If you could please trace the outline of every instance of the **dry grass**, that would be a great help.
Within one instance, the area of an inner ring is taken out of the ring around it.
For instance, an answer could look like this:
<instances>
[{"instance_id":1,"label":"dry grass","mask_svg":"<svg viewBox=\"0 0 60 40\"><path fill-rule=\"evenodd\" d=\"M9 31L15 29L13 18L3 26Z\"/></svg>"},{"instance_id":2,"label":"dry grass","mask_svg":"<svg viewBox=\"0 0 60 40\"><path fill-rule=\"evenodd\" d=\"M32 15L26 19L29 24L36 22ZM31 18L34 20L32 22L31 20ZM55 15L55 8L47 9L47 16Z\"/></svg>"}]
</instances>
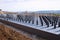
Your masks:
<instances>
[{"instance_id":1,"label":"dry grass","mask_svg":"<svg viewBox=\"0 0 60 40\"><path fill-rule=\"evenodd\" d=\"M0 24L0 40L33 40L29 38L15 31L10 28L5 27L3 24Z\"/></svg>"}]
</instances>

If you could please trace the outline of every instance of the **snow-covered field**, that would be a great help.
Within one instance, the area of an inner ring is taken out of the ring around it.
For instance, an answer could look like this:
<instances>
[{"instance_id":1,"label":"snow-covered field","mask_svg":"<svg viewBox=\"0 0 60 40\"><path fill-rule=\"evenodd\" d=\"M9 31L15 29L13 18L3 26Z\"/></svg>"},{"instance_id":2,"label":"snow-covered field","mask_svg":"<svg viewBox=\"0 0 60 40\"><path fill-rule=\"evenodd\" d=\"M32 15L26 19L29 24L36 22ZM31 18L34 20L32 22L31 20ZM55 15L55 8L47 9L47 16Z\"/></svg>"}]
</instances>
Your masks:
<instances>
[{"instance_id":1,"label":"snow-covered field","mask_svg":"<svg viewBox=\"0 0 60 40\"><path fill-rule=\"evenodd\" d=\"M49 23L49 27L47 27L47 26L43 18L42 17L43 25L42 27L41 24L41 19L39 17L35 17L34 19L34 23L33 25L31 20L29 24L27 20L27 22L25 22L14 20L9 19L6 21L9 21L15 23L22 25L24 25L28 27L29 27L40 30L44 31L55 34L59 35L60 33L60 26L59 28L57 24L55 29L54 30L54 26L50 26L53 25ZM5 20L7 19L1 18L0 19ZM38 25L36 21L38 20Z\"/></svg>"}]
</instances>

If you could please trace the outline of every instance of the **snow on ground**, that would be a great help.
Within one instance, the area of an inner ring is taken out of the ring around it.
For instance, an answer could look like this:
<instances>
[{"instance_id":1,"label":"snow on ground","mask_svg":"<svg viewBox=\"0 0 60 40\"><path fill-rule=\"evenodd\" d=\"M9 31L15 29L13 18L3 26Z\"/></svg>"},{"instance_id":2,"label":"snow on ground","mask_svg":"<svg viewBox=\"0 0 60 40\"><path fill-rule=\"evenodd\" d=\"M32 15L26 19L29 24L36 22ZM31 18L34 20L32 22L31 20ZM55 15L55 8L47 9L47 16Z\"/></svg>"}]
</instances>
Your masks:
<instances>
[{"instance_id":1,"label":"snow on ground","mask_svg":"<svg viewBox=\"0 0 60 40\"><path fill-rule=\"evenodd\" d=\"M38 20L40 24L40 25L33 24L29 23L17 22L19 21L7 20L14 23L16 23L22 25L24 25L28 27L35 28L36 29L45 31L51 33L59 35L60 33L60 26L58 29L58 24L56 29L53 29L54 26L51 26L47 28L46 24L43 19L44 25L42 27L41 24L39 20ZM3 20L5 20L4 18ZM0 19L1 19L1 18L0 17ZM38 17L38 19L39 19L39 18Z\"/></svg>"}]
</instances>

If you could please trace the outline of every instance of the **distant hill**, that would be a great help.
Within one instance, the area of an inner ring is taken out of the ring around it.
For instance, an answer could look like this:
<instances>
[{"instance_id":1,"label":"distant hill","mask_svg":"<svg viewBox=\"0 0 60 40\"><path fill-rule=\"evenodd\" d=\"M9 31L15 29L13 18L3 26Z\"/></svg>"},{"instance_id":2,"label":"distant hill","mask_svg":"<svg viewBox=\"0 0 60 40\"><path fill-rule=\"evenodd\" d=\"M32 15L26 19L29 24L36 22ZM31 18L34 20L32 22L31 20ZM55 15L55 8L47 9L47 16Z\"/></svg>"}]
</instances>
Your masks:
<instances>
[{"instance_id":1,"label":"distant hill","mask_svg":"<svg viewBox=\"0 0 60 40\"><path fill-rule=\"evenodd\" d=\"M57 14L55 13L60 14L60 10L46 10L44 11L36 11L36 13L52 13Z\"/></svg>"},{"instance_id":2,"label":"distant hill","mask_svg":"<svg viewBox=\"0 0 60 40\"><path fill-rule=\"evenodd\" d=\"M12 12L4 11L0 11L0 14L16 14L18 12Z\"/></svg>"}]
</instances>

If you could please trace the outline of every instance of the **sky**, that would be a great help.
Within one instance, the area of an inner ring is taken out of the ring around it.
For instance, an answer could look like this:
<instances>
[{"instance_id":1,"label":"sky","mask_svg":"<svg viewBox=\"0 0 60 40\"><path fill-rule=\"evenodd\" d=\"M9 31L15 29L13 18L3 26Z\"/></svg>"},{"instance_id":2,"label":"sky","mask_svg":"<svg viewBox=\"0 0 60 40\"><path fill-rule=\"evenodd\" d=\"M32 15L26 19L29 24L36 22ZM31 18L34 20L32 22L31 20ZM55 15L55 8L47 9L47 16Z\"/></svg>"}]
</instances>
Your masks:
<instances>
[{"instance_id":1,"label":"sky","mask_svg":"<svg viewBox=\"0 0 60 40\"><path fill-rule=\"evenodd\" d=\"M60 0L0 0L0 9L2 9L4 11L33 11L46 10L60 10Z\"/></svg>"}]
</instances>

